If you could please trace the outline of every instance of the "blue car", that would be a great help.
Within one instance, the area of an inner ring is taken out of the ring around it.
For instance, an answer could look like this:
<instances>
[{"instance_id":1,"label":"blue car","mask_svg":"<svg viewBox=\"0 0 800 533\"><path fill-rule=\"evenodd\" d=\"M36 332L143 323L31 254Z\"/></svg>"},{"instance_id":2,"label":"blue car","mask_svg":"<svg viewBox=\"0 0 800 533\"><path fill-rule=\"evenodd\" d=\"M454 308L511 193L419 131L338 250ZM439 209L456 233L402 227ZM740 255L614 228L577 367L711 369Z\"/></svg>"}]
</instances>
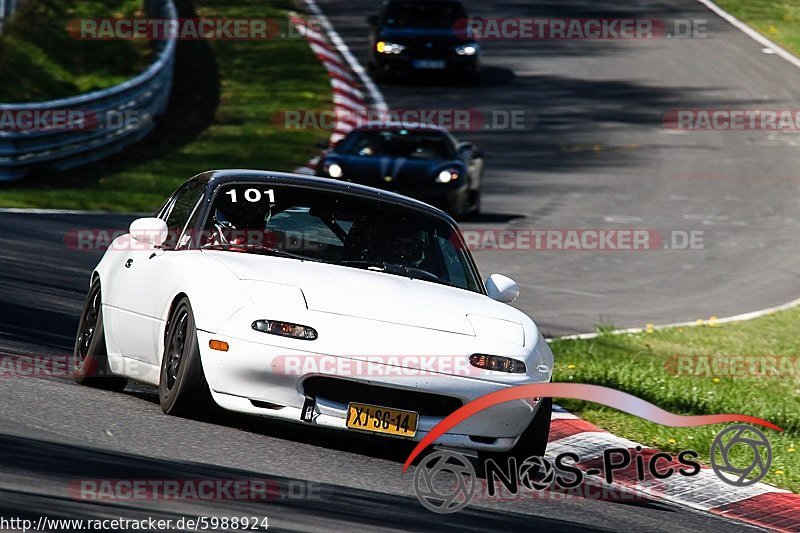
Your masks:
<instances>
[{"instance_id":1,"label":"blue car","mask_svg":"<svg viewBox=\"0 0 800 533\"><path fill-rule=\"evenodd\" d=\"M467 142L460 142L450 133L437 127L429 126L407 127L401 124L386 123L382 124L369 124L353 130L320 157L316 169L317 175L366 185L391 191L418 199L438 207L455 217L462 218L480 213L481 183L484 166L483 156L474 144Z\"/></svg>"}]
</instances>

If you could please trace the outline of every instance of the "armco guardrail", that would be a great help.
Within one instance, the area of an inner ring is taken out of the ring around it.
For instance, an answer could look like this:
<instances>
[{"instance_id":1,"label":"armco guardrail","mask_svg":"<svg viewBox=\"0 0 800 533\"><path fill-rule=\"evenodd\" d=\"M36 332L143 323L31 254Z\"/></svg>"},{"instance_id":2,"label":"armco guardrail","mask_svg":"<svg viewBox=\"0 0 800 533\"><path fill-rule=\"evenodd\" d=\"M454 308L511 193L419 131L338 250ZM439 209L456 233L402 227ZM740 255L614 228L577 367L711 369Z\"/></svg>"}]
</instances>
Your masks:
<instances>
[{"instance_id":1,"label":"armco guardrail","mask_svg":"<svg viewBox=\"0 0 800 533\"><path fill-rule=\"evenodd\" d=\"M0 0L0 34L2 34L5 25L5 21L14 13L19 5L23 0Z\"/></svg>"},{"instance_id":2,"label":"armco guardrail","mask_svg":"<svg viewBox=\"0 0 800 533\"><path fill-rule=\"evenodd\" d=\"M5 20L12 15L21 0L0 0L0 32L2 32L3 25Z\"/></svg>"},{"instance_id":3,"label":"armco guardrail","mask_svg":"<svg viewBox=\"0 0 800 533\"><path fill-rule=\"evenodd\" d=\"M18 104L0 104L0 117L12 117L15 124L21 122L20 117L36 116L44 127L0 129L0 182L21 179L33 169L58 171L96 161L119 151L147 135L155 125L156 118L166 110L172 83L175 59L176 39L172 36L168 39L156 41L156 59L145 72L117 86L73 97L43 102ZM145 0L146 15L156 18L177 19L177 13L173 0ZM79 117L70 128L56 125L54 116Z\"/></svg>"}]
</instances>

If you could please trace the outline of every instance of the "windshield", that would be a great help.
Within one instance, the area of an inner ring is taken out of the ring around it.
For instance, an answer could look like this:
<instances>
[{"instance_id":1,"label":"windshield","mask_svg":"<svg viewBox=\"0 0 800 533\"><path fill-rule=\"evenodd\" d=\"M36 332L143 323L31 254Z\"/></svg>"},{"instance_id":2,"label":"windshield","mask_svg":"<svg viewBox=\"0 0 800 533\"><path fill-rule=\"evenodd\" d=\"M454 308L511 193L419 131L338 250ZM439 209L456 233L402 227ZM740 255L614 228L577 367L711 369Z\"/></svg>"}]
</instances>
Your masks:
<instances>
[{"instance_id":1,"label":"windshield","mask_svg":"<svg viewBox=\"0 0 800 533\"><path fill-rule=\"evenodd\" d=\"M430 3L416 2L400 2L391 2L386 9L383 20L383 26L391 28L428 29L452 29L456 21L467 18L465 10L459 2L434 2Z\"/></svg>"},{"instance_id":2,"label":"windshield","mask_svg":"<svg viewBox=\"0 0 800 533\"><path fill-rule=\"evenodd\" d=\"M221 186L216 193L199 244L201 248L243 253L255 253L330 263L358 269L364 269L433 282L477 292L482 292L471 259L460 235L446 220L404 206L338 193L324 192L303 187L260 183L235 183Z\"/></svg>"},{"instance_id":3,"label":"windshield","mask_svg":"<svg viewBox=\"0 0 800 533\"><path fill-rule=\"evenodd\" d=\"M446 135L442 132L433 130L429 131L392 130L384 131L358 130L350 133L336 148L336 152L345 155L403 157L413 159L433 160L444 159L455 159L455 149Z\"/></svg>"}]
</instances>

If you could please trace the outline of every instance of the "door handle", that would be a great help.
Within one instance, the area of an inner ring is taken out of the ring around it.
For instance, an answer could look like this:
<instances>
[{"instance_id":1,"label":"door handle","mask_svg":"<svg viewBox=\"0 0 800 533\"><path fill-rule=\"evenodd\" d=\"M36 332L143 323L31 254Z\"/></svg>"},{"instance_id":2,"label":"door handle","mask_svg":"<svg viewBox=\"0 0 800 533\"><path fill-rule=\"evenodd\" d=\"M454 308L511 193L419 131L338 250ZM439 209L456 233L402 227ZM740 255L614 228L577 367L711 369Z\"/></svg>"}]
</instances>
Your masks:
<instances>
[{"instance_id":1,"label":"door handle","mask_svg":"<svg viewBox=\"0 0 800 533\"><path fill-rule=\"evenodd\" d=\"M131 267L133 263L133 259L130 259L130 258L126 261L125 266L125 268L129 268Z\"/></svg>"}]
</instances>

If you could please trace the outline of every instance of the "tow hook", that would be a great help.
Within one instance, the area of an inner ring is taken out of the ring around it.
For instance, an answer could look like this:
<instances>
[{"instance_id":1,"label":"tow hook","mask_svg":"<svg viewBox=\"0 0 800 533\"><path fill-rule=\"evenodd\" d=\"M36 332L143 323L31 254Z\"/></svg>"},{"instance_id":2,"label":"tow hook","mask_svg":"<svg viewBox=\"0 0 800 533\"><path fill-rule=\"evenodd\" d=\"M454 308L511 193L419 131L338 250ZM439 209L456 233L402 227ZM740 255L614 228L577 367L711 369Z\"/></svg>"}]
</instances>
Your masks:
<instances>
[{"instance_id":1,"label":"tow hook","mask_svg":"<svg viewBox=\"0 0 800 533\"><path fill-rule=\"evenodd\" d=\"M306 396L305 399L301 414L301 420L305 422L312 423L314 418L316 402L315 398L311 396Z\"/></svg>"}]
</instances>

